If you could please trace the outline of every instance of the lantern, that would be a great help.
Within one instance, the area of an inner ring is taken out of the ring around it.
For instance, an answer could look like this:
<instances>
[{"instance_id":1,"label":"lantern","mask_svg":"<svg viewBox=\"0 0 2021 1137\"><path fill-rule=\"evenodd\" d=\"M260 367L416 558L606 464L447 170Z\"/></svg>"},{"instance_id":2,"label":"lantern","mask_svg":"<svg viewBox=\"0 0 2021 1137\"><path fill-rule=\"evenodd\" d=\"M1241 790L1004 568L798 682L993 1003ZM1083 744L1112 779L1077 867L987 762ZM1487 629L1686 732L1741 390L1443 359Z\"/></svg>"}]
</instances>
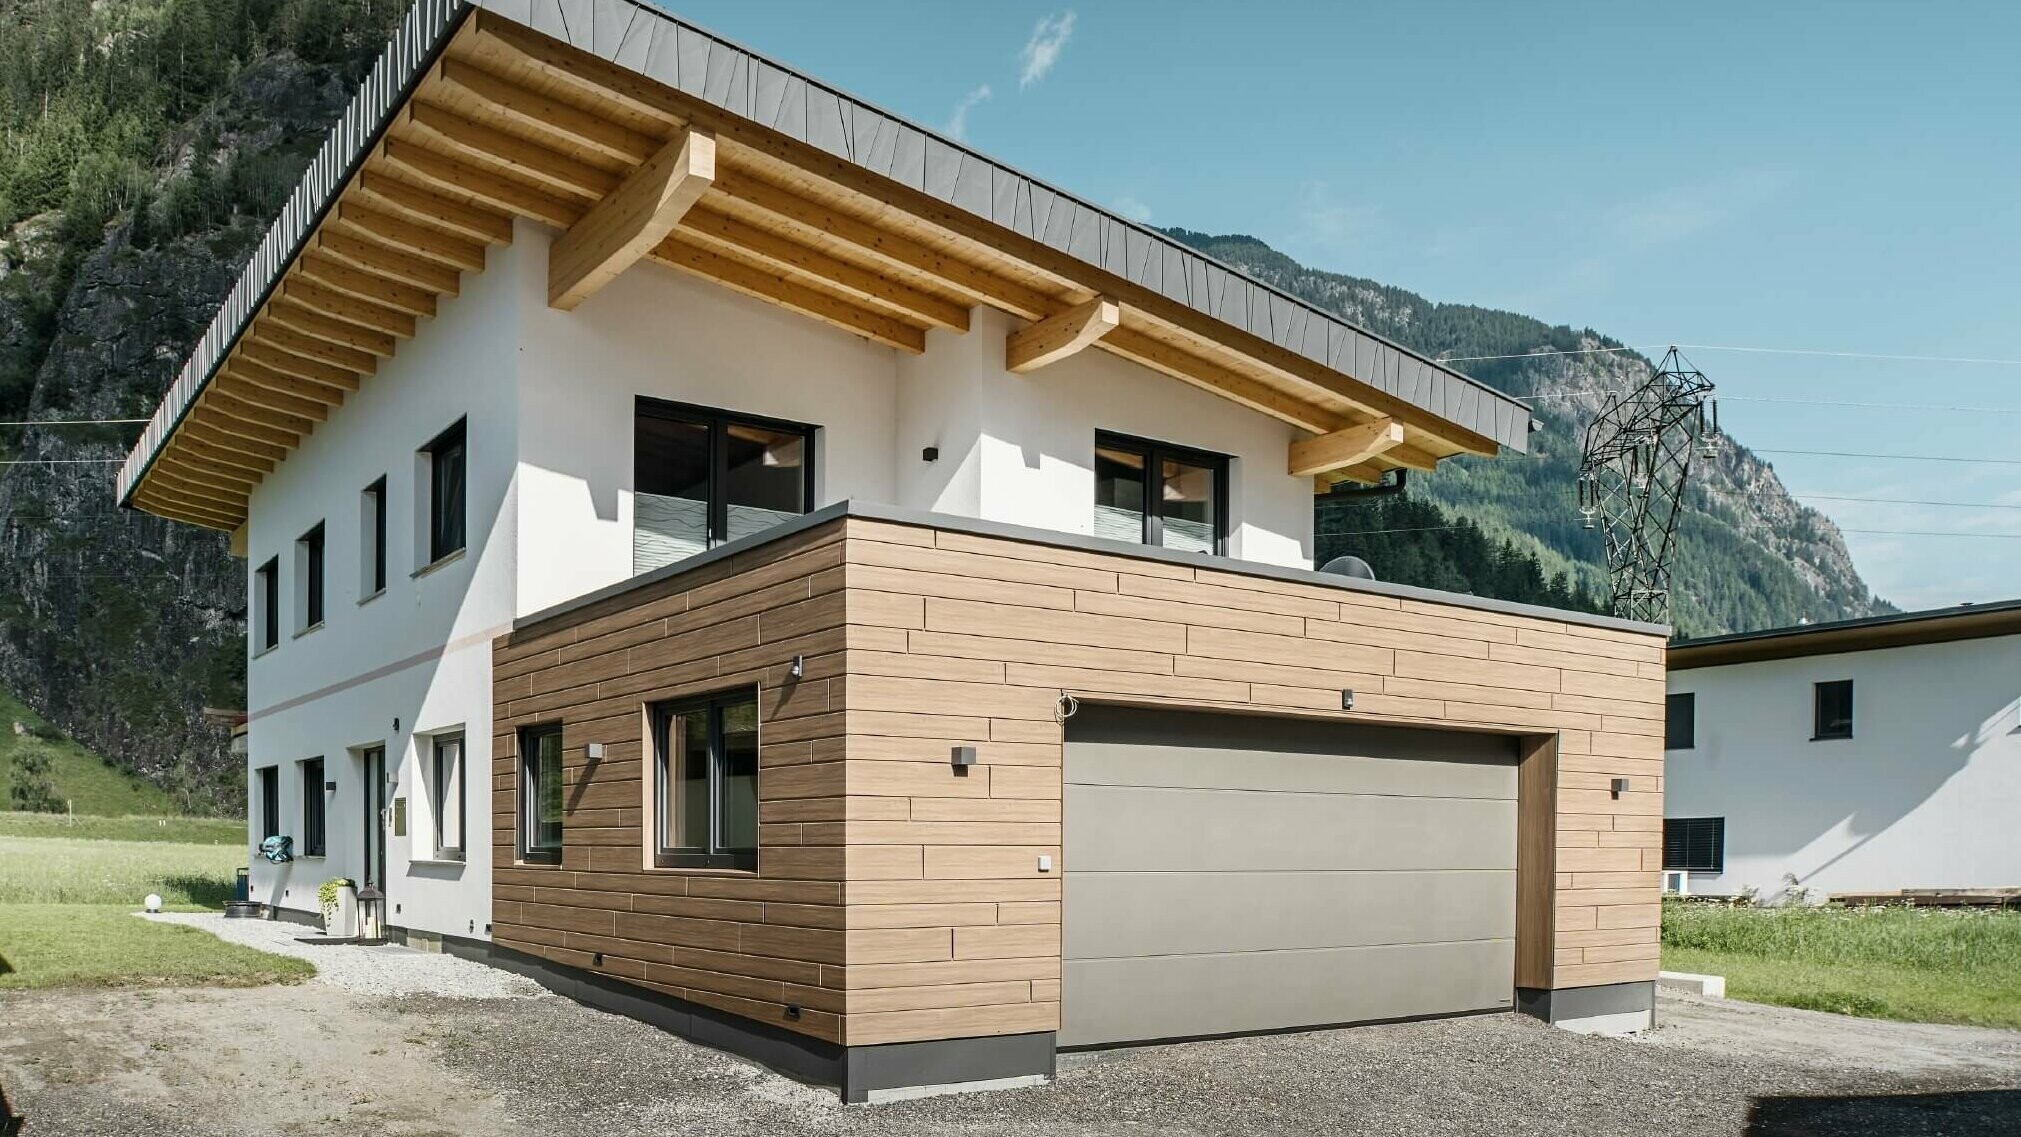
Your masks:
<instances>
[{"instance_id":1,"label":"lantern","mask_svg":"<svg viewBox=\"0 0 2021 1137\"><path fill-rule=\"evenodd\" d=\"M382 943L386 937L385 914L385 893L375 886L368 885L357 892L358 912L358 939L368 943Z\"/></svg>"}]
</instances>

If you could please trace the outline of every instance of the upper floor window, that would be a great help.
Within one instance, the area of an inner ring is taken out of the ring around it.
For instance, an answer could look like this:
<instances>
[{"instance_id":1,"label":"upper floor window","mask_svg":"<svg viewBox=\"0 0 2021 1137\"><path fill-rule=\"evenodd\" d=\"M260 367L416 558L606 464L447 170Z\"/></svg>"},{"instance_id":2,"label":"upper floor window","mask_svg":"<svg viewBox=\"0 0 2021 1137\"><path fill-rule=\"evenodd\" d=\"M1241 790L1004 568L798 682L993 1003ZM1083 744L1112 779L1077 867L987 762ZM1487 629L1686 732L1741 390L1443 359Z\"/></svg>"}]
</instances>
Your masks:
<instances>
[{"instance_id":1,"label":"upper floor window","mask_svg":"<svg viewBox=\"0 0 2021 1137\"><path fill-rule=\"evenodd\" d=\"M387 560L386 548L387 522L386 478L381 476L362 491L360 528L361 548L361 596L370 597L384 591L386 584Z\"/></svg>"},{"instance_id":2,"label":"upper floor window","mask_svg":"<svg viewBox=\"0 0 2021 1137\"><path fill-rule=\"evenodd\" d=\"M253 601L253 618L259 652L277 647L279 639L279 566L277 557L271 559L256 571Z\"/></svg>"},{"instance_id":3,"label":"upper floor window","mask_svg":"<svg viewBox=\"0 0 2021 1137\"><path fill-rule=\"evenodd\" d=\"M709 867L755 869L757 860L758 752L758 704L756 692L748 689L736 694L657 706L653 718L655 752L656 864L661 867Z\"/></svg>"},{"instance_id":4,"label":"upper floor window","mask_svg":"<svg viewBox=\"0 0 2021 1137\"><path fill-rule=\"evenodd\" d=\"M427 553L427 564L432 564L464 549L466 544L467 444L466 420L460 420L423 447L420 455L426 472L422 483L426 488L426 526L424 547Z\"/></svg>"},{"instance_id":5,"label":"upper floor window","mask_svg":"<svg viewBox=\"0 0 2021 1137\"><path fill-rule=\"evenodd\" d=\"M1666 698L1665 750L1685 750L1695 748L1695 693L1671 693Z\"/></svg>"},{"instance_id":6,"label":"upper floor window","mask_svg":"<svg viewBox=\"0 0 2021 1137\"><path fill-rule=\"evenodd\" d=\"M562 767L562 725L555 723L525 728L520 735L520 856L522 861L538 863L559 863L562 851L563 778Z\"/></svg>"},{"instance_id":7,"label":"upper floor window","mask_svg":"<svg viewBox=\"0 0 2021 1137\"><path fill-rule=\"evenodd\" d=\"M1226 546L1228 457L1102 432L1097 434L1095 461L1095 535L1191 552L1222 554Z\"/></svg>"},{"instance_id":8,"label":"upper floor window","mask_svg":"<svg viewBox=\"0 0 2021 1137\"><path fill-rule=\"evenodd\" d=\"M303 809L301 855L318 857L326 855L325 793L324 760L319 757L306 760L300 763Z\"/></svg>"},{"instance_id":9,"label":"upper floor window","mask_svg":"<svg viewBox=\"0 0 2021 1137\"><path fill-rule=\"evenodd\" d=\"M296 577L298 584L298 630L306 631L323 623L325 616L325 526L319 523L297 540Z\"/></svg>"},{"instance_id":10,"label":"upper floor window","mask_svg":"<svg viewBox=\"0 0 2021 1137\"><path fill-rule=\"evenodd\" d=\"M634 573L641 573L766 529L809 511L814 494L813 468L814 427L687 406L641 397L636 402L634 452Z\"/></svg>"},{"instance_id":11,"label":"upper floor window","mask_svg":"<svg viewBox=\"0 0 2021 1137\"><path fill-rule=\"evenodd\" d=\"M1814 686L1814 729L1813 740L1852 739L1854 713L1852 680L1818 682Z\"/></svg>"}]
</instances>

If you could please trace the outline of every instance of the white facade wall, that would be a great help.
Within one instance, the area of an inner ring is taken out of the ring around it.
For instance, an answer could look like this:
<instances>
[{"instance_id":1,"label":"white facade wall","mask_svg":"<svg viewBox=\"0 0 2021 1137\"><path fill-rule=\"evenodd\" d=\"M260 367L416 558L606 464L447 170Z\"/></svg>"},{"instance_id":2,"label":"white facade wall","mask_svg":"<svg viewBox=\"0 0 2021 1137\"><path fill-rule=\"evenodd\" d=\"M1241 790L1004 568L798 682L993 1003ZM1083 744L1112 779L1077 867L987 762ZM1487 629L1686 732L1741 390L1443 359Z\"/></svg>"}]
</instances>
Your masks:
<instances>
[{"instance_id":1,"label":"white facade wall","mask_svg":"<svg viewBox=\"0 0 2021 1137\"><path fill-rule=\"evenodd\" d=\"M520 617L627 578L632 570L633 410L638 395L816 425L816 506L853 498L1081 534L1093 533L1094 434L1101 429L1230 455L1230 555L1309 568L1312 545L1311 481L1284 473L1292 427L1097 350L1022 377L1004 371L1004 342L1019 322L980 308L967 335L933 331L925 354L913 357L658 265L638 264L571 313L546 306L546 228L520 221L512 247L490 251L486 272L463 274L463 288L260 484L250 505L248 574L278 554L284 624L280 647L248 660L248 773L253 899L313 912L317 885L330 876L363 879L363 749L383 744L407 818L407 834L387 840L388 920L402 927L472 937L488 936L490 903L491 639ZM462 416L468 416L468 552L417 576L419 448ZM283 832L301 841L301 758L325 758L327 855L275 867L258 858L257 768L279 766ZM462 863L434 861L425 760L433 737L458 731L465 736L468 835ZM326 525L326 622L296 637L296 539L319 521ZM361 490L381 475L388 479L388 582L384 595L362 597Z\"/></svg>"},{"instance_id":2,"label":"white facade wall","mask_svg":"<svg viewBox=\"0 0 2021 1137\"><path fill-rule=\"evenodd\" d=\"M1695 746L1666 752L1665 813L1672 818L1725 816L1724 873L1690 875L1691 892L1729 896L1752 886L1765 898L1780 897L1788 873L1819 899L1832 892L2021 886L2021 635L1674 671L1667 690L1696 695ZM1812 742L1814 682L1854 680L1854 737Z\"/></svg>"}]
</instances>

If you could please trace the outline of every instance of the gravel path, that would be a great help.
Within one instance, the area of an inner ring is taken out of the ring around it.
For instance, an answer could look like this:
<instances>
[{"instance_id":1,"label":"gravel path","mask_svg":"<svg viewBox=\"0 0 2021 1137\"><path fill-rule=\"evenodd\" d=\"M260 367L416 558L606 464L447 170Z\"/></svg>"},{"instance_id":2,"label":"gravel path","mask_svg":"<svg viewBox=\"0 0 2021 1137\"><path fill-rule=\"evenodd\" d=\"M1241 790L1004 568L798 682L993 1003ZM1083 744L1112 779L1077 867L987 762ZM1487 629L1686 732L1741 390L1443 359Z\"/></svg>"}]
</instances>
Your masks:
<instances>
[{"instance_id":1,"label":"gravel path","mask_svg":"<svg viewBox=\"0 0 2021 1137\"><path fill-rule=\"evenodd\" d=\"M423 952L396 945L369 946L301 943L299 937L313 934L310 928L286 921L251 919L227 919L217 913L160 913L142 918L198 928L228 941L276 954L308 960L318 968L314 982L365 995L382 996L430 995L456 999L485 999L551 997L538 984L521 976L447 954Z\"/></svg>"}]
</instances>

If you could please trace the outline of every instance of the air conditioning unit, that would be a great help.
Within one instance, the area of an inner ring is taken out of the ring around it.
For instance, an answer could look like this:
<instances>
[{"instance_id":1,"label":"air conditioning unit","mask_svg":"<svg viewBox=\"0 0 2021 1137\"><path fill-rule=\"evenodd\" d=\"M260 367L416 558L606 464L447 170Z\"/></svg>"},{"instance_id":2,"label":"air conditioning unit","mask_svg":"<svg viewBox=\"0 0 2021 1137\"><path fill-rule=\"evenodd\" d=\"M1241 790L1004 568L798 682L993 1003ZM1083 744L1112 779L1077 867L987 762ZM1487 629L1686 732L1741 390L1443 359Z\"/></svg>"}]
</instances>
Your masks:
<instances>
[{"instance_id":1,"label":"air conditioning unit","mask_svg":"<svg viewBox=\"0 0 2021 1137\"><path fill-rule=\"evenodd\" d=\"M1684 896L1689 896L1689 872L1682 870L1665 870L1662 874L1663 881L1662 886L1664 892Z\"/></svg>"}]
</instances>

